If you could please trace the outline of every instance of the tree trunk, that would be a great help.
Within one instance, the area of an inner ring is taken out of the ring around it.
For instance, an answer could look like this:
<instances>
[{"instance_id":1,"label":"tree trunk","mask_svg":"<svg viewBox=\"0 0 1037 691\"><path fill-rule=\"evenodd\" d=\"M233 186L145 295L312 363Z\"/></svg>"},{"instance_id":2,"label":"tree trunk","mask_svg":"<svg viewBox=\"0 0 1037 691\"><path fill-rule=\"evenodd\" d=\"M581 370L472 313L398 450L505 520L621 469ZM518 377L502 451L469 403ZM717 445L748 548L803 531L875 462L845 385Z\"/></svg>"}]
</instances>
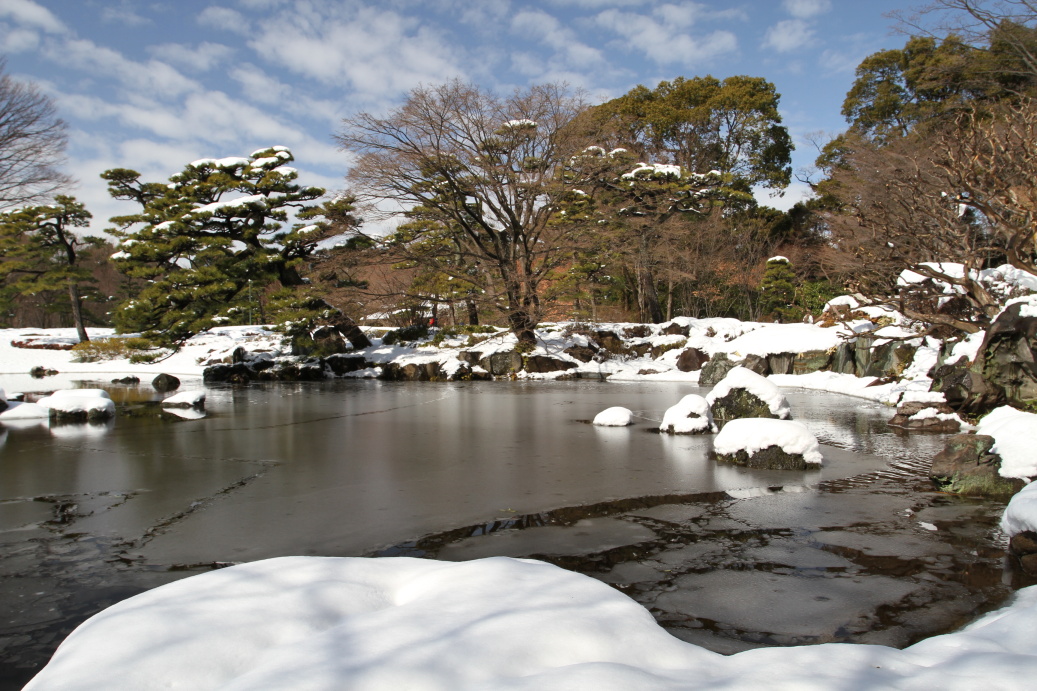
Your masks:
<instances>
[{"instance_id":1,"label":"tree trunk","mask_svg":"<svg viewBox=\"0 0 1037 691\"><path fill-rule=\"evenodd\" d=\"M516 335L520 344L536 344L536 336L534 331L536 324L529 314L526 310L518 309L520 310L513 310L508 316L508 320L511 331Z\"/></svg>"},{"instance_id":2,"label":"tree trunk","mask_svg":"<svg viewBox=\"0 0 1037 691\"><path fill-rule=\"evenodd\" d=\"M469 297L465 299L466 304L468 321L469 325L474 326L479 325L478 307L473 299Z\"/></svg>"},{"instance_id":3,"label":"tree trunk","mask_svg":"<svg viewBox=\"0 0 1037 691\"><path fill-rule=\"evenodd\" d=\"M362 350L371 347L371 342L356 323L344 313L339 312L332 318L331 323L353 346L357 350Z\"/></svg>"},{"instance_id":4,"label":"tree trunk","mask_svg":"<svg viewBox=\"0 0 1037 691\"><path fill-rule=\"evenodd\" d=\"M655 285L654 277L649 266L640 263L637 268L638 290L640 317L642 321L647 321L651 323L660 323L664 321Z\"/></svg>"},{"instance_id":5,"label":"tree trunk","mask_svg":"<svg viewBox=\"0 0 1037 691\"><path fill-rule=\"evenodd\" d=\"M68 289L74 322L80 342L87 342L89 339L83 320L81 298L79 294L78 289L74 281L70 279L68 283Z\"/></svg>"}]
</instances>

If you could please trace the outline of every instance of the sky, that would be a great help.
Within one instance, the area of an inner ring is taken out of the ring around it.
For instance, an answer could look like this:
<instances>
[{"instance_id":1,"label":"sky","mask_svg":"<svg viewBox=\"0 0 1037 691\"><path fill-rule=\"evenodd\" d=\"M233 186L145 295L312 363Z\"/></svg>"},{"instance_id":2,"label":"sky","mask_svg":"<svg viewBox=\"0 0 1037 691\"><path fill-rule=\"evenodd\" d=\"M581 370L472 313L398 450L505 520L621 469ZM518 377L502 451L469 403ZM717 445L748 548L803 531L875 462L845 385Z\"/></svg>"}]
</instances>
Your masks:
<instances>
[{"instance_id":1,"label":"sky","mask_svg":"<svg viewBox=\"0 0 1037 691\"><path fill-rule=\"evenodd\" d=\"M543 82L565 82L584 91L592 105L621 95L639 83L651 87L676 77L750 75L773 81L781 95L781 115L795 142L794 170L808 168L816 155L816 134L841 132L846 126L839 109L861 59L879 50L903 46L906 39L887 12L915 7L914 0L731 0L725 1L575 0L0 0L0 54L6 55L9 75L34 83L54 100L70 132L66 171L79 182L73 192L95 216L92 230L103 230L109 217L134 211L130 204L109 199L99 173L114 166L135 169L148 181L164 181L191 161L206 157L242 156L274 144L291 148L303 183L340 191L352 157L332 140L343 119L360 112L385 113L416 87L459 78L501 93ZM785 209L806 194L806 186L795 182L782 199L763 198L763 202Z\"/></svg>"}]
</instances>

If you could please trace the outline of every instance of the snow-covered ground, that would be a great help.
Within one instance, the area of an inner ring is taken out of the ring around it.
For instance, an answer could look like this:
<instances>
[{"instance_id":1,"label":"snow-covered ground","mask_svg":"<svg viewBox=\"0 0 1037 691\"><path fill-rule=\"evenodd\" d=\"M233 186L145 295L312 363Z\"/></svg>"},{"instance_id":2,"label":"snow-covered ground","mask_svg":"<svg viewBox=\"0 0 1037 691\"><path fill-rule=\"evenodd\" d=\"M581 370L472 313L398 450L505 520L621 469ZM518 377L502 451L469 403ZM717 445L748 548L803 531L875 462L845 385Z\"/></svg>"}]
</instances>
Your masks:
<instances>
[{"instance_id":1,"label":"snow-covered ground","mask_svg":"<svg viewBox=\"0 0 1037 691\"><path fill-rule=\"evenodd\" d=\"M172 583L116 605L86 622L61 646L50 665L30 684L29 689L183 688L416 689L677 689L770 687L804 689L1030 688L1037 677L1037 587L1020 591L1010 605L955 633L932 638L905 649L841 644L750 651L724 657L672 638L640 605L598 581L538 562L497 558L456 564L412 559L342 559L297 557L255 562ZM229 327L195 337L179 352L158 363L136 364L124 359L77 364L71 351L14 348L12 340L75 342L74 330L0 330L0 383L9 395L69 388L78 380L99 380L131 374L145 381L162 371L185 379L183 389L198 392L205 363L229 357L236 347L280 357L280 336L260 327ZM652 346L682 345L656 358L632 358L583 363L574 371L610 374L610 381L698 381L698 372L680 372L674 363L684 346L741 359L744 355L827 350L835 345L839 330L806 325L768 325L715 319L687 321L691 337L658 334L642 340ZM874 379L830 372L770 376L763 384L824 390L888 403L930 397L928 373L940 344L920 339L918 353L901 381L870 387ZM1015 476L1037 476L1036 416L1007 409L982 422L978 431L992 435ZM376 345L364 355L378 363L458 362L455 349ZM1037 528L1037 493L1031 484L1011 501L1001 526L1010 533ZM580 339L558 326L543 330L537 352L556 357ZM513 336L504 333L478 345L481 354L514 348ZM36 380L27 373L35 366L59 371L56 375ZM26 404L12 407L6 415L40 413ZM618 330L627 325L595 325Z\"/></svg>"}]
</instances>

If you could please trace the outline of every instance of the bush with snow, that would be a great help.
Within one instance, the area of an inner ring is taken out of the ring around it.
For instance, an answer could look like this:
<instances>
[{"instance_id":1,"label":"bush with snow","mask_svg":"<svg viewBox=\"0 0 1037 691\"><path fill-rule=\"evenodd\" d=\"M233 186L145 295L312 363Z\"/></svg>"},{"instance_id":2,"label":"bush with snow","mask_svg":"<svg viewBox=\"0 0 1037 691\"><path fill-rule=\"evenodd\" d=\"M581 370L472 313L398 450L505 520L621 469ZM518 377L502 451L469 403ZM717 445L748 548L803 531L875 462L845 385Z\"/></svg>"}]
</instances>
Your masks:
<instances>
[{"instance_id":1,"label":"bush with snow","mask_svg":"<svg viewBox=\"0 0 1037 691\"><path fill-rule=\"evenodd\" d=\"M628 408L616 406L606 409L597 414L593 420L593 424L597 426L618 427L631 426L633 413Z\"/></svg>"},{"instance_id":2,"label":"bush with snow","mask_svg":"<svg viewBox=\"0 0 1037 691\"><path fill-rule=\"evenodd\" d=\"M695 434L716 432L717 428L714 422L710 406L706 399L696 394L689 394L681 399L677 404L666 410L660 428L660 433L681 434Z\"/></svg>"}]
</instances>

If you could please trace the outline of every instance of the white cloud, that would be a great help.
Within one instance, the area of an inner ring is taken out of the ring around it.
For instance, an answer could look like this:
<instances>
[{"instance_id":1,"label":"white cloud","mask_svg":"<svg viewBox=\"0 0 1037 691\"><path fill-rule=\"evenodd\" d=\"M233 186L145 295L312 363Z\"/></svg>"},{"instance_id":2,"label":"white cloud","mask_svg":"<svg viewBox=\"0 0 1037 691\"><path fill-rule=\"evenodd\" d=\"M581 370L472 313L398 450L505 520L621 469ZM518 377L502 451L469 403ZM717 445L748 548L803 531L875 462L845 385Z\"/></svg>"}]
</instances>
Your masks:
<instances>
[{"instance_id":1,"label":"white cloud","mask_svg":"<svg viewBox=\"0 0 1037 691\"><path fill-rule=\"evenodd\" d=\"M152 23L152 21L138 13L130 2L123 0L116 6L109 6L104 8L101 13L101 20L107 23L118 23L133 27L146 25Z\"/></svg>"},{"instance_id":2,"label":"white cloud","mask_svg":"<svg viewBox=\"0 0 1037 691\"><path fill-rule=\"evenodd\" d=\"M606 62L602 52L580 41L576 33L564 26L553 16L538 10L520 12L513 17L511 24L513 32L539 42L555 50L558 57L566 66L575 67L600 66Z\"/></svg>"},{"instance_id":3,"label":"white cloud","mask_svg":"<svg viewBox=\"0 0 1037 691\"><path fill-rule=\"evenodd\" d=\"M50 33L64 33L68 30L63 23L48 9L30 0L3 0L0 4L0 17L10 18L20 24L37 28Z\"/></svg>"},{"instance_id":4,"label":"white cloud","mask_svg":"<svg viewBox=\"0 0 1037 691\"><path fill-rule=\"evenodd\" d=\"M199 25L211 28L225 30L242 35L248 34L251 29L251 23L245 16L236 10L220 6L210 6L201 11L196 17L196 21Z\"/></svg>"},{"instance_id":5,"label":"white cloud","mask_svg":"<svg viewBox=\"0 0 1037 691\"><path fill-rule=\"evenodd\" d=\"M208 71L231 55L234 51L225 45L208 42L204 42L196 46L170 43L150 47L149 51L160 60L200 72Z\"/></svg>"},{"instance_id":6,"label":"white cloud","mask_svg":"<svg viewBox=\"0 0 1037 691\"><path fill-rule=\"evenodd\" d=\"M693 36L689 32L699 20L707 17L707 13L703 6L693 3L683 3L679 5L668 4L654 7L650 16L611 9L597 14L597 24L618 34L629 47L642 52L658 64L683 64L688 66L711 62L722 55L735 52L738 46L736 37L731 31L718 30L699 36Z\"/></svg>"},{"instance_id":7,"label":"white cloud","mask_svg":"<svg viewBox=\"0 0 1037 691\"><path fill-rule=\"evenodd\" d=\"M352 87L361 101L390 99L423 83L438 83L464 74L458 63L458 47L440 36L417 16L407 16L370 6L347 8L335 5L304 4L261 21L259 30L248 44L264 59L306 77L340 87Z\"/></svg>"},{"instance_id":8,"label":"white cloud","mask_svg":"<svg viewBox=\"0 0 1037 691\"><path fill-rule=\"evenodd\" d=\"M165 98L175 98L189 92L196 91L201 87L198 83L186 77L169 65L159 61L137 62L126 58L118 52L85 39L73 39L60 44L50 45L46 48L47 57L64 67L85 71L96 77L114 77L122 87L134 92L160 95Z\"/></svg>"},{"instance_id":9,"label":"white cloud","mask_svg":"<svg viewBox=\"0 0 1037 691\"><path fill-rule=\"evenodd\" d=\"M8 31L0 37L0 53L9 54L30 51L36 49L40 42L39 34L35 31L27 29L19 29L15 28Z\"/></svg>"},{"instance_id":10,"label":"white cloud","mask_svg":"<svg viewBox=\"0 0 1037 691\"><path fill-rule=\"evenodd\" d=\"M772 48L781 53L791 52L808 46L814 43L814 32L809 23L800 19L782 20L769 29L766 33L763 46Z\"/></svg>"},{"instance_id":11,"label":"white cloud","mask_svg":"<svg viewBox=\"0 0 1037 691\"><path fill-rule=\"evenodd\" d=\"M831 4L830 0L783 0L783 6L787 12L795 17L802 19L810 18L827 12L831 10Z\"/></svg>"}]
</instances>

